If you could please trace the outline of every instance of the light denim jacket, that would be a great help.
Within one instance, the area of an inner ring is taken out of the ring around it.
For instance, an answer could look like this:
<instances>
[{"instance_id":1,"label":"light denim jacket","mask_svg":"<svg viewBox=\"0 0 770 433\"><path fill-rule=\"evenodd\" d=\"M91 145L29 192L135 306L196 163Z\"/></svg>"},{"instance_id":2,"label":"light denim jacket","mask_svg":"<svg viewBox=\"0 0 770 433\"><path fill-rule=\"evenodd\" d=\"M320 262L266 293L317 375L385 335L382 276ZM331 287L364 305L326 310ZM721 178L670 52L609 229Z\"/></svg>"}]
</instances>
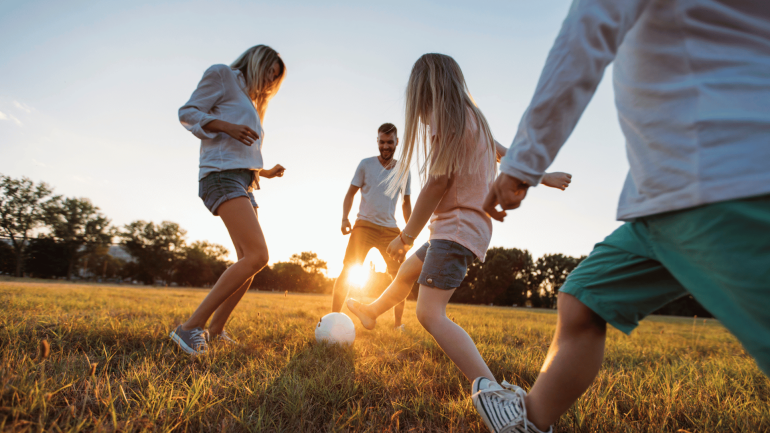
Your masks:
<instances>
[{"instance_id":1,"label":"light denim jacket","mask_svg":"<svg viewBox=\"0 0 770 433\"><path fill-rule=\"evenodd\" d=\"M263 165L261 150L264 133L255 107L245 90L245 81L240 71L221 65L214 65L207 69L189 101L179 109L179 119L183 126L201 140L199 180L210 173L236 169L248 169L254 171L254 181L252 186L257 187L258 174ZM203 126L216 119L231 123L249 126L261 137L249 146L248 146L224 133L215 133L204 131Z\"/></svg>"},{"instance_id":2,"label":"light denim jacket","mask_svg":"<svg viewBox=\"0 0 770 433\"><path fill-rule=\"evenodd\" d=\"M614 91L620 124L625 137L630 170L620 198L617 219L624 220L716 202L770 193L770 3L766 0L575 0L549 55L532 100L521 121L513 144L501 164L501 171L536 186L575 126L601 79L606 66L614 60Z\"/></svg>"}]
</instances>

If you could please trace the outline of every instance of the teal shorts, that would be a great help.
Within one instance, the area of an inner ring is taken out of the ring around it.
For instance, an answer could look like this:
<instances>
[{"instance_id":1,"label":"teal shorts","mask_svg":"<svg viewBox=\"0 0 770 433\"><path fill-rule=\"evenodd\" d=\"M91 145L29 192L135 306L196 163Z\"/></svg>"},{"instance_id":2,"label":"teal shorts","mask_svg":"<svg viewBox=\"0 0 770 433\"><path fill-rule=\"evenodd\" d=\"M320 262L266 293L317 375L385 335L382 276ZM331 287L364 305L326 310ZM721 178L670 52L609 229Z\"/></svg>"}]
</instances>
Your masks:
<instances>
[{"instance_id":1,"label":"teal shorts","mask_svg":"<svg viewBox=\"0 0 770 433\"><path fill-rule=\"evenodd\" d=\"M765 374L770 375L770 195L722 202L684 210L644 217L624 224L596 246L589 256L570 274L561 291L574 296L609 323L626 334L631 332L642 318L677 298L690 294L737 337Z\"/></svg>"}]
</instances>

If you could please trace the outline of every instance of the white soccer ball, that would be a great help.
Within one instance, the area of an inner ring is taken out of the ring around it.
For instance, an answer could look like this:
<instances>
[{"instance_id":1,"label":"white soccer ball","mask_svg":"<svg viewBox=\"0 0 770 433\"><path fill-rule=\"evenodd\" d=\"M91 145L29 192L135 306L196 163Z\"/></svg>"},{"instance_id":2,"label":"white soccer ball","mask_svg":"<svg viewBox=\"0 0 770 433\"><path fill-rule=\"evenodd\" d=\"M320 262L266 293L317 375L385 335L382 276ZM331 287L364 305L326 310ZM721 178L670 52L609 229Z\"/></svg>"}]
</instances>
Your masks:
<instances>
[{"instance_id":1,"label":"white soccer ball","mask_svg":"<svg viewBox=\"0 0 770 433\"><path fill-rule=\"evenodd\" d=\"M318 343L324 342L336 344L352 345L355 339L355 329L353 321L344 313L329 313L321 318L317 324L315 330L315 336Z\"/></svg>"}]
</instances>

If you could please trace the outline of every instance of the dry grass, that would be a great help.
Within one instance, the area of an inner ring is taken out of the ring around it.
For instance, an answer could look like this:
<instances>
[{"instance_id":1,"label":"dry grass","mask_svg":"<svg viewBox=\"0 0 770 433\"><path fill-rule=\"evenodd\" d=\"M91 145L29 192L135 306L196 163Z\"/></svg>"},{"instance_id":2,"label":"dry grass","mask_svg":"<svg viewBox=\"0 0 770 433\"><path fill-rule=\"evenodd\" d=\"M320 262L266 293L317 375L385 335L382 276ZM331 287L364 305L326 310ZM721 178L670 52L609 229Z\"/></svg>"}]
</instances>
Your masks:
<instances>
[{"instance_id":1,"label":"dry grass","mask_svg":"<svg viewBox=\"0 0 770 433\"><path fill-rule=\"evenodd\" d=\"M469 384L416 321L413 303L407 303L405 335L391 331L392 318L388 315L374 333L359 329L356 344L349 349L314 344L313 327L329 306L329 296L248 293L236 311L228 329L243 342L243 348L217 348L208 356L192 359L174 348L166 334L190 313L207 291L32 283L0 281L0 430L5 431L413 431L486 431L469 398ZM556 431L599 432L657 432L770 431L770 384L735 339L713 320L651 318L629 338L611 329L604 368L590 390L558 423ZM452 305L448 313L471 334L495 375L528 388L534 381L550 341L556 318L554 312Z\"/></svg>"}]
</instances>

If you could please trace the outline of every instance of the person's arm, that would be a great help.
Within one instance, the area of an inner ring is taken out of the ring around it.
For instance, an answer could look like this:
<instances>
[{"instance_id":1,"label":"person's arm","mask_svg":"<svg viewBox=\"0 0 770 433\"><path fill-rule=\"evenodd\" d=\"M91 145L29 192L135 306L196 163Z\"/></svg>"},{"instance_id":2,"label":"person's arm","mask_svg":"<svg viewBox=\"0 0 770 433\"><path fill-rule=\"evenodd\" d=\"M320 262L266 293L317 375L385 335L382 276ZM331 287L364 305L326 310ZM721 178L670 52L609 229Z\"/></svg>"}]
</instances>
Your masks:
<instances>
[{"instance_id":1,"label":"person's arm","mask_svg":"<svg viewBox=\"0 0 770 433\"><path fill-rule=\"evenodd\" d=\"M259 171L259 176L270 179L276 177L282 177L284 174L285 168L279 164L276 164L273 168L266 170L264 169Z\"/></svg>"},{"instance_id":2,"label":"person's arm","mask_svg":"<svg viewBox=\"0 0 770 433\"><path fill-rule=\"evenodd\" d=\"M220 73L222 69L227 67L223 65L215 65L206 70L196 89L191 96L189 101L179 109L178 114L181 124L198 138L203 139L213 139L217 133L223 132L240 141L246 145L250 145L259 138L258 134L248 126L234 124L218 119L209 113L213 107L220 103L224 94L224 87Z\"/></svg>"},{"instance_id":3,"label":"person's arm","mask_svg":"<svg viewBox=\"0 0 770 433\"><path fill-rule=\"evenodd\" d=\"M410 219L412 211L412 209L410 195L404 195L402 201L402 209L404 218L406 223L408 223Z\"/></svg>"},{"instance_id":4,"label":"person's arm","mask_svg":"<svg viewBox=\"0 0 770 433\"><path fill-rule=\"evenodd\" d=\"M386 253L401 261L406 253L407 248L420 233L429 220L432 214L440 202L450 185L450 176L431 177L427 183L422 189L415 204L414 209L403 231L405 238L400 235L391 242Z\"/></svg>"},{"instance_id":5,"label":"person's arm","mask_svg":"<svg viewBox=\"0 0 770 433\"><path fill-rule=\"evenodd\" d=\"M343 201L343 210L342 223L341 230L343 235L349 234L352 230L350 222L348 218L353 203L354 197L357 192L360 188L354 185L350 185L348 190Z\"/></svg>"},{"instance_id":6,"label":"person's arm","mask_svg":"<svg viewBox=\"0 0 770 433\"><path fill-rule=\"evenodd\" d=\"M506 155L508 148L507 148L501 144L496 140L493 142L495 143L496 155L497 162L499 163L504 156Z\"/></svg>"},{"instance_id":7,"label":"person's arm","mask_svg":"<svg viewBox=\"0 0 770 433\"><path fill-rule=\"evenodd\" d=\"M547 173L544 175L541 184L564 191L568 187L571 182L572 175L567 173L561 172L555 172L551 173Z\"/></svg>"},{"instance_id":8,"label":"person's arm","mask_svg":"<svg viewBox=\"0 0 770 433\"><path fill-rule=\"evenodd\" d=\"M569 13L549 54L529 106L521 119L517 133L508 152L502 160L500 170L504 174L518 179L530 187L541 183L545 171L552 162L561 147L570 135L601 80L605 69L613 60L626 34L649 4L649 0L574 0Z\"/></svg>"}]
</instances>

